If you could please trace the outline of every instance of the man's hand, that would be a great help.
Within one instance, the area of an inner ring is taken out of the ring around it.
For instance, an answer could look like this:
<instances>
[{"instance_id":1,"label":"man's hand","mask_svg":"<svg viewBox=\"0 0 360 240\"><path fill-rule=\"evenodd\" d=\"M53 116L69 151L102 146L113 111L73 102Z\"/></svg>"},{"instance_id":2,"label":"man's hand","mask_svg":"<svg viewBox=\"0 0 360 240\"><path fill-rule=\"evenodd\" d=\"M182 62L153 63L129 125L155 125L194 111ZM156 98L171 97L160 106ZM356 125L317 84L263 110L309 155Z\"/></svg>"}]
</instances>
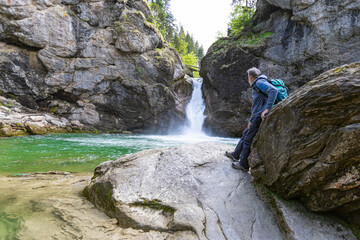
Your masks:
<instances>
[{"instance_id":1,"label":"man's hand","mask_svg":"<svg viewBox=\"0 0 360 240\"><path fill-rule=\"evenodd\" d=\"M250 128L251 122L249 120L247 128Z\"/></svg>"},{"instance_id":2,"label":"man's hand","mask_svg":"<svg viewBox=\"0 0 360 240\"><path fill-rule=\"evenodd\" d=\"M261 113L261 117L263 121L264 119L265 121L266 115L269 111L270 110L266 109Z\"/></svg>"}]
</instances>

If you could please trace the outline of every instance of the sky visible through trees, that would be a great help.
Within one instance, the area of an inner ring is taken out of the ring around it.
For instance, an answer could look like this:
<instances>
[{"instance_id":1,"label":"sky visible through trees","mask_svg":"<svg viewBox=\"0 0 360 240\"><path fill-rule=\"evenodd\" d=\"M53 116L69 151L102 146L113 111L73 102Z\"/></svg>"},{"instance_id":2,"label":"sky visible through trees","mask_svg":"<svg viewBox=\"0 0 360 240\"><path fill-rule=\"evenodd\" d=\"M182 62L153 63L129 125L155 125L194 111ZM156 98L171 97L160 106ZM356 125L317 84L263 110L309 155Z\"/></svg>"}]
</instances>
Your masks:
<instances>
[{"instance_id":1,"label":"sky visible through trees","mask_svg":"<svg viewBox=\"0 0 360 240\"><path fill-rule=\"evenodd\" d=\"M150 0L149 2L156 22L156 26L157 26L167 42L179 52L184 60L185 64L193 66L198 66L200 62L204 55L204 48L194 38L189 32L185 32L184 28L180 24L180 26L175 23L175 19L173 15L170 10L170 0Z\"/></svg>"},{"instance_id":2,"label":"sky visible through trees","mask_svg":"<svg viewBox=\"0 0 360 240\"><path fill-rule=\"evenodd\" d=\"M208 0L202 9L196 9L197 15L193 16L193 6L184 3L179 10L179 5L177 5L176 11L182 13L184 12L189 15L185 17L185 20L190 20L204 29L209 30L209 28L214 28L210 30L218 32L217 37L221 37L225 35L230 36L238 35L239 33L251 20L255 10L256 0L227 0L230 2L224 2L219 5L219 2L215 5L213 0ZM187 31L181 24L177 22L171 10L171 2L178 4L177 0L148 0L155 18L155 23L170 46L175 48L181 55L185 63L192 66L198 66L206 51L208 46L204 49L203 45L194 38L193 33ZM211 25L215 23L208 20L210 18L203 19L202 15L213 11L214 5L217 8L215 14L211 19L217 21L223 21L225 25L226 30L222 32L221 29L213 29L219 25L213 26ZM229 5L228 13L226 18L221 14L220 7L223 8L227 6L228 3ZM203 0L199 0L195 3L197 4ZM209 35L205 37L211 38ZM212 41L215 42L215 37Z\"/></svg>"}]
</instances>

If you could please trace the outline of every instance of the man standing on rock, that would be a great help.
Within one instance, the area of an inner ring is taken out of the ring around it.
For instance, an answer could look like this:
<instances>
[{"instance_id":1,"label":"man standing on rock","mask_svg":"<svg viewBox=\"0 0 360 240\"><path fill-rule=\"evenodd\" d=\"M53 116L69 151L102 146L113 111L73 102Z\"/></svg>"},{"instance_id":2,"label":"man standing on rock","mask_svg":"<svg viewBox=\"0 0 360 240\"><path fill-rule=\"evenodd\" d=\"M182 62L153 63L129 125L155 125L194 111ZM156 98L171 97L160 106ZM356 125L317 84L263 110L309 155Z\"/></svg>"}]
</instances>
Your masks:
<instances>
[{"instance_id":1,"label":"man standing on rock","mask_svg":"<svg viewBox=\"0 0 360 240\"><path fill-rule=\"evenodd\" d=\"M266 76L261 74L260 70L254 67L247 70L248 76L248 81L251 87L253 88L252 93L253 102L252 103L252 113L248 125L248 127L244 130L243 135L236 147L234 152L226 152L225 155L233 160L232 167L236 169L242 170L247 172L249 170L248 157L250 153L250 149L253 139L258 131L261 123L265 118L266 115L271 108L274 104L278 93L278 90L271 84L269 82Z\"/></svg>"}]
</instances>

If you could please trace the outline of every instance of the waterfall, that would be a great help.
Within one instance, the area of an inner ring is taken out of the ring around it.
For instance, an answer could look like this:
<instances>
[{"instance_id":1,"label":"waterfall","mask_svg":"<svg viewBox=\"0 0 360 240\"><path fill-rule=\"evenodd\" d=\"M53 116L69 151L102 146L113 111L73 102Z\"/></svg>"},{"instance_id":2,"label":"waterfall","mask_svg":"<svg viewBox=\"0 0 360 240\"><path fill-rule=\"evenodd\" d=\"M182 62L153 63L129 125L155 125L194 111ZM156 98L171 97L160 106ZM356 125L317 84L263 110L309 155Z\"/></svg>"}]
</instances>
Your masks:
<instances>
[{"instance_id":1,"label":"waterfall","mask_svg":"<svg viewBox=\"0 0 360 240\"><path fill-rule=\"evenodd\" d=\"M187 122L188 126L186 126L184 130L184 134L191 135L204 135L204 131L203 133L202 128L205 118L204 112L205 110L205 105L202 93L201 86L202 88L203 79L201 78L191 78L193 90L190 102L187 104L186 111Z\"/></svg>"}]
</instances>

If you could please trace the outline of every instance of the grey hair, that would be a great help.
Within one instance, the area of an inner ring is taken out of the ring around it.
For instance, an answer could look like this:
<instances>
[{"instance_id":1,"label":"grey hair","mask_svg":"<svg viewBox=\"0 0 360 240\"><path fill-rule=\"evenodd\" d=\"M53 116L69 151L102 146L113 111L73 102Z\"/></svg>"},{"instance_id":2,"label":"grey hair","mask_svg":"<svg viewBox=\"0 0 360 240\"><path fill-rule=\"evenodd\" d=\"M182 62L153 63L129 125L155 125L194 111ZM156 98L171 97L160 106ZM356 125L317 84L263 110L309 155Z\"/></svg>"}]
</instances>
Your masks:
<instances>
[{"instance_id":1,"label":"grey hair","mask_svg":"<svg viewBox=\"0 0 360 240\"><path fill-rule=\"evenodd\" d=\"M252 77L256 78L261 75L261 71L258 69L254 67L251 68L247 70L248 76L252 76Z\"/></svg>"}]
</instances>

